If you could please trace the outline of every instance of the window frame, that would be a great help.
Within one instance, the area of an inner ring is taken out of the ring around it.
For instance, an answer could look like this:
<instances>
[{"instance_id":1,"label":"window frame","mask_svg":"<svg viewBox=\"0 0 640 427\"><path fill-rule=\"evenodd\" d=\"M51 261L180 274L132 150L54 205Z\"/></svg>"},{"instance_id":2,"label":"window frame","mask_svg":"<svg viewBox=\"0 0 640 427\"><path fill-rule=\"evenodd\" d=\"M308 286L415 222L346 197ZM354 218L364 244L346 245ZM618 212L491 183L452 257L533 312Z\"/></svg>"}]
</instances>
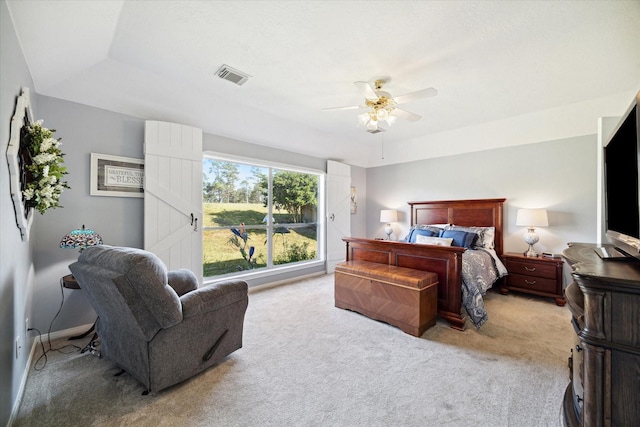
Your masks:
<instances>
[{"instance_id":1,"label":"window frame","mask_svg":"<svg viewBox=\"0 0 640 427\"><path fill-rule=\"evenodd\" d=\"M325 250L326 246L325 203L325 190L326 172L321 170L297 166L284 163L262 160L248 157L224 154L208 150L203 152L203 162L208 159L219 161L235 163L268 169L268 197L267 212L273 214L272 200L273 170L279 170L316 175L318 179L318 192L317 219L315 223L317 228L316 259L280 264L273 264L273 233L274 225L270 218L266 225L245 225L246 229L263 229L267 231L267 266L255 270L246 270L239 272L233 272L219 275L203 277L204 283L211 283L232 278L240 278L249 280L253 278L264 278L288 272L292 272L318 266L324 266L326 261ZM205 227L203 223L202 232L208 229L219 230L230 229L237 226L227 226ZM302 227L303 225L296 223L289 225Z\"/></svg>"}]
</instances>

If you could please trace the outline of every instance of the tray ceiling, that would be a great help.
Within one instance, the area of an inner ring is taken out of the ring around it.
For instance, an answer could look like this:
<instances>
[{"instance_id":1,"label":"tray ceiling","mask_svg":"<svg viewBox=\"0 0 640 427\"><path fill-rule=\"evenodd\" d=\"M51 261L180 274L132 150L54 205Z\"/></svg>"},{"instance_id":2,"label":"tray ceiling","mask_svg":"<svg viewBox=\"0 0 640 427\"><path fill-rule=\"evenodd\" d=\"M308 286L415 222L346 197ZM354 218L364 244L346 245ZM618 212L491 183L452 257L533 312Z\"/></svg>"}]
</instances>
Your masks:
<instances>
[{"instance_id":1,"label":"tray ceiling","mask_svg":"<svg viewBox=\"0 0 640 427\"><path fill-rule=\"evenodd\" d=\"M622 114L640 83L640 2L449 1L323 1L6 1L38 93L147 119L172 121L203 128L204 132L318 157L334 159L365 167L594 133L598 116ZM417 122L398 121L385 133L373 135L356 126L358 110L320 112L322 108L363 103L352 82L390 76L385 89L398 95L429 87L437 88L439 96L415 101L406 107L423 118ZM214 76L223 63L252 76L241 87Z\"/></svg>"}]
</instances>

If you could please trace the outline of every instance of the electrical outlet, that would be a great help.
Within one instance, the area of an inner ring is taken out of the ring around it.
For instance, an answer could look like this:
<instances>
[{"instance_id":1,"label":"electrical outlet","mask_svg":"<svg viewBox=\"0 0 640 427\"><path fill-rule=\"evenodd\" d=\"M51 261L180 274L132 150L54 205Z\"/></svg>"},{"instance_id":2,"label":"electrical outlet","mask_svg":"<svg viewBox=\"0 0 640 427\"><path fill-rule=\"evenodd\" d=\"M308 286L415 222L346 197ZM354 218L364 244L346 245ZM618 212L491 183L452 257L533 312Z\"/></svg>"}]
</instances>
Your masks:
<instances>
[{"instance_id":1,"label":"electrical outlet","mask_svg":"<svg viewBox=\"0 0 640 427\"><path fill-rule=\"evenodd\" d=\"M20 337L17 337L15 341L15 354L16 360L19 359L21 350Z\"/></svg>"}]
</instances>

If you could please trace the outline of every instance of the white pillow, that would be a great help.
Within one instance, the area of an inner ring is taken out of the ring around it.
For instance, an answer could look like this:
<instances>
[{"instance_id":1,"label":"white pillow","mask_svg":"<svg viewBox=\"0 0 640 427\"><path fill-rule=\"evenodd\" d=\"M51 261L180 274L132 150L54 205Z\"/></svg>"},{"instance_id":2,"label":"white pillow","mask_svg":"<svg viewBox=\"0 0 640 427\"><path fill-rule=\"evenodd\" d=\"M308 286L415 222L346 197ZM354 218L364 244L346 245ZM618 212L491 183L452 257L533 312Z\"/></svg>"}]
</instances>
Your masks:
<instances>
[{"instance_id":1,"label":"white pillow","mask_svg":"<svg viewBox=\"0 0 640 427\"><path fill-rule=\"evenodd\" d=\"M442 246L451 246L453 238L447 238L435 237L431 236L417 235L415 242L419 244L426 244Z\"/></svg>"},{"instance_id":2,"label":"white pillow","mask_svg":"<svg viewBox=\"0 0 640 427\"><path fill-rule=\"evenodd\" d=\"M493 249L495 246L494 239L495 241L495 227L484 227L483 240L483 244L482 246L489 249Z\"/></svg>"}]
</instances>

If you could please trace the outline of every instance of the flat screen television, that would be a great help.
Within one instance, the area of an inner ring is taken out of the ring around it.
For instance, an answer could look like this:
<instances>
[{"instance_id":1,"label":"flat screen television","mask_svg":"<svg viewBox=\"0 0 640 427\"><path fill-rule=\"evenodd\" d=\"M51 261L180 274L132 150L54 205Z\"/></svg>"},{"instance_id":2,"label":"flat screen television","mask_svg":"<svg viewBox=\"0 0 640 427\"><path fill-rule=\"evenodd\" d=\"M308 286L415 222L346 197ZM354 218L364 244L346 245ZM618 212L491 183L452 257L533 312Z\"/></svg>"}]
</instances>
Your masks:
<instances>
[{"instance_id":1,"label":"flat screen television","mask_svg":"<svg viewBox=\"0 0 640 427\"><path fill-rule=\"evenodd\" d=\"M604 144L605 212L606 236L616 249L599 248L598 254L606 259L623 259L632 257L640 259L640 180L639 176L640 162L640 136L638 127L640 122L640 91L635 98L612 133L610 139Z\"/></svg>"}]
</instances>

